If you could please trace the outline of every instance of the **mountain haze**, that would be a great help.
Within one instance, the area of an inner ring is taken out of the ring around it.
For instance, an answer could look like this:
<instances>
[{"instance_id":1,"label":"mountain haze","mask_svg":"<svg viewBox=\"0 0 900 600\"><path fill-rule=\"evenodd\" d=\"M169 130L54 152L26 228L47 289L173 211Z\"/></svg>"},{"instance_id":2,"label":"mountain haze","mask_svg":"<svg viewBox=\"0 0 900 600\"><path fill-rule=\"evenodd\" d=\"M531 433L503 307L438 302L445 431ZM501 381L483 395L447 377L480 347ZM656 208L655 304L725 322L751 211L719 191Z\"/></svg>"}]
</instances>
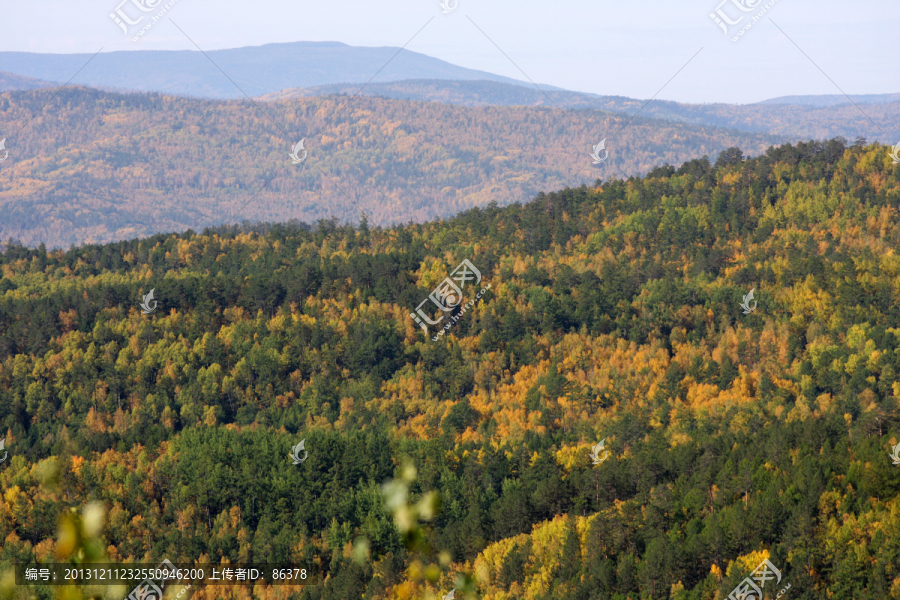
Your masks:
<instances>
[{"instance_id":1,"label":"mountain haze","mask_svg":"<svg viewBox=\"0 0 900 600\"><path fill-rule=\"evenodd\" d=\"M845 104L880 104L900 102L900 93L893 93L891 94L876 94L854 95L845 96L843 95L802 95L784 96L771 99L758 103L760 104L788 104L818 106L833 106Z\"/></svg>"},{"instance_id":2,"label":"mountain haze","mask_svg":"<svg viewBox=\"0 0 900 600\"><path fill-rule=\"evenodd\" d=\"M462 67L419 53L394 47L356 47L337 42L292 42L205 52L215 65L201 52L194 50L171 51L153 50L102 52L91 60L91 54L51 54L16 52L0 52L0 70L38 79L66 82L78 73L72 83L96 87L157 92L177 95L221 99L243 98L245 93L252 97L267 94L294 87L309 87L342 82L367 82L377 74L375 81L414 79L492 80L517 85L532 85L514 79ZM229 76L224 76L216 65Z\"/></svg>"},{"instance_id":3,"label":"mountain haze","mask_svg":"<svg viewBox=\"0 0 900 600\"><path fill-rule=\"evenodd\" d=\"M68 81L78 72L72 83L115 92L151 92L210 99L243 99L245 95L270 100L342 94L438 102L468 106L541 106L568 109L594 109L666 119L671 121L777 135L792 140L827 139L840 136L852 139L860 137L892 144L900 139L900 94L832 95L784 96L749 105L695 104L568 91L548 85L540 86L478 70L464 68L427 55L393 47L356 47L337 42L295 42L208 51L209 59L197 50L101 52L97 55L0 52L0 91L37 89Z\"/></svg>"}]
</instances>

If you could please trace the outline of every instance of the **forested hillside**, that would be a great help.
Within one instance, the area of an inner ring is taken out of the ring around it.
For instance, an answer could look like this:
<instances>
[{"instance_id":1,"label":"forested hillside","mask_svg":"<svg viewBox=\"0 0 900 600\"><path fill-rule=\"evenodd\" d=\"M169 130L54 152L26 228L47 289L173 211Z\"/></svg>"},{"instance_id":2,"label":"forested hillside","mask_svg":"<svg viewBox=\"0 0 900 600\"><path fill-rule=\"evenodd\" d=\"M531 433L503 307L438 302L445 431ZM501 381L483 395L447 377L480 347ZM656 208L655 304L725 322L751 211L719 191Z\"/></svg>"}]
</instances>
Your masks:
<instances>
[{"instance_id":1,"label":"forested hillside","mask_svg":"<svg viewBox=\"0 0 900 600\"><path fill-rule=\"evenodd\" d=\"M446 221L393 227L283 224L231 227L48 252L11 243L0 258L0 421L10 458L0 465L0 567L53 560L58 516L95 499L107 509L101 545L112 561L160 562L278 561L314 564L321 578L318 586L253 590L252 597L327 600L441 597L468 575L456 598L493 600L721 600L766 557L779 569L790 600L900 600L900 470L888 455L900 438L900 171L883 148L834 141L778 147L747 161L733 148L712 165L705 159L656 168L644 178L616 179L538 196L527 204L473 209ZM450 560L433 584L422 578L382 499L380 485L398 475L406 458L418 468L412 501L429 489L440 493L441 509L425 534L435 552L448 552ZM409 315L466 258L482 273L480 284L463 288L466 302L491 286L442 336L426 335ZM198 599L251 597L248 589L225 587L192 590ZM303 438L309 457L295 466L287 454ZM589 452L602 439L610 456L595 466ZM158 307L144 315L139 305L152 288Z\"/></svg>"},{"instance_id":2,"label":"forested hillside","mask_svg":"<svg viewBox=\"0 0 900 600\"><path fill-rule=\"evenodd\" d=\"M438 102L468 106L540 106L567 109L592 109L641 115L676 122L784 136L791 141L862 136L892 144L900 138L900 94L868 95L854 95L852 101L845 96L800 96L779 98L754 104L693 104L662 100L643 100L619 96L607 96L552 89L541 90L494 81L451 81L431 79L376 83L365 86L360 93L370 96ZM275 100L337 94L356 94L363 87L358 84L333 84L309 88L292 88L265 95L262 99Z\"/></svg>"},{"instance_id":3,"label":"forested hillside","mask_svg":"<svg viewBox=\"0 0 900 600\"><path fill-rule=\"evenodd\" d=\"M784 138L653 120L592 110L563 114L555 108L465 107L426 102L333 96L264 103L198 100L147 94L111 94L85 88L0 93L1 130L21 133L6 135L10 157L0 165L0 239L15 238L30 246L67 247L87 241L98 243L248 220L313 222L334 216L355 223L364 210L374 226L447 217L476 206L526 201L537 193L616 174L639 174L667 161L676 164L737 145L756 155ZM599 167L592 164L590 148L606 137L609 159ZM303 138L308 158L302 164L292 164L288 152Z\"/></svg>"}]
</instances>

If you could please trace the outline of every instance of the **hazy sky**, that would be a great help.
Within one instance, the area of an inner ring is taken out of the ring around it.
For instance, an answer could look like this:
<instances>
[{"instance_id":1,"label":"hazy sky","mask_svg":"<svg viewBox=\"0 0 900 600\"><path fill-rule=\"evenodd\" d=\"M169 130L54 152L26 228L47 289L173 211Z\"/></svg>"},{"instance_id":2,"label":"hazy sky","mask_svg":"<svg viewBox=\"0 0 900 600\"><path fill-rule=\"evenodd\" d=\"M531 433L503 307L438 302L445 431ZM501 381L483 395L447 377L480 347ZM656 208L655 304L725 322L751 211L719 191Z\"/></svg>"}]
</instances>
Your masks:
<instances>
[{"instance_id":1,"label":"hazy sky","mask_svg":"<svg viewBox=\"0 0 900 600\"><path fill-rule=\"evenodd\" d=\"M298 41L338 41L357 46L402 46L414 37L406 48L459 65L521 79L528 79L572 90L649 99L661 89L658 98L690 102L754 102L783 95L840 93L835 84L849 94L900 92L900 2L893 0L728 0L720 6L721 0L458 0L458 8L443 15L438 0L176 0L165 17L137 42L128 41L109 15L123 0L0 0L0 50L62 53L146 49L195 49L168 19L172 19L204 50ZM730 28L728 37L709 15L718 7L732 21L745 14L743 22ZM768 3L775 3L736 43L730 38ZM756 7L750 12L741 12L735 2ZM122 10L140 15L128 0Z\"/></svg>"}]
</instances>

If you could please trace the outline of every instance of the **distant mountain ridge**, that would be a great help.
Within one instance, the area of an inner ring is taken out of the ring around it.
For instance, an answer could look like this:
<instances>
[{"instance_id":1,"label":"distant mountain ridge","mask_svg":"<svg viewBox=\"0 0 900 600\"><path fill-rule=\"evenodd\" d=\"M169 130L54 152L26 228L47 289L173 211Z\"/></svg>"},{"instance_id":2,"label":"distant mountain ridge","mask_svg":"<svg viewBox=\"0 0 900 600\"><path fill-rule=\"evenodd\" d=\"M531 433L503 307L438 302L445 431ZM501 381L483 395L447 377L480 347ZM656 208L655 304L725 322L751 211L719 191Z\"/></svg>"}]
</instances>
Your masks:
<instances>
[{"instance_id":1,"label":"distant mountain ridge","mask_svg":"<svg viewBox=\"0 0 900 600\"><path fill-rule=\"evenodd\" d=\"M511 85L494 81L447 81L428 79L366 84L345 83L305 88L293 88L262 96L267 101L341 94L436 102L473 107L484 106L535 106L564 109L594 109L657 118L677 122L785 136L795 139L828 139L841 136L851 139L861 136L886 142L900 138L900 94L859 97L861 102L868 100L866 112L881 128L876 126L843 96L844 103L813 103L814 96L798 96L798 103L787 105L767 102L745 105L719 104L690 104L661 100L648 101L619 96L604 96L578 92ZM884 102L896 95L898 102Z\"/></svg>"},{"instance_id":2,"label":"distant mountain ridge","mask_svg":"<svg viewBox=\"0 0 900 600\"><path fill-rule=\"evenodd\" d=\"M851 95L847 96L841 95L800 95L784 96L763 101L756 104L784 104L814 106L833 106L856 103L857 104L882 104L900 102L900 93L883 94Z\"/></svg>"},{"instance_id":3,"label":"distant mountain ridge","mask_svg":"<svg viewBox=\"0 0 900 600\"><path fill-rule=\"evenodd\" d=\"M94 87L156 92L185 96L218 99L244 98L242 91L251 96L259 96L294 87L309 87L349 81L367 82L376 74L375 82L415 79L490 80L521 86L532 84L486 72L462 67L419 53L394 47L356 47L337 42L292 42L205 52L229 77L224 76L201 52L193 50L169 51L122 51L101 53L91 60L91 54L49 54L18 52L0 52L0 70L32 78L53 81L68 81L78 72L72 83Z\"/></svg>"},{"instance_id":4,"label":"distant mountain ridge","mask_svg":"<svg viewBox=\"0 0 900 600\"><path fill-rule=\"evenodd\" d=\"M340 94L435 102L468 106L541 106L565 109L595 109L664 119L676 122L784 136L791 139L865 138L892 144L900 139L900 94L836 95L807 95L785 96L747 105L715 104L689 104L663 100L645 100L570 91L547 85L540 86L478 70L465 68L419 53L392 47L356 47L337 42L296 42L210 51L206 53L229 76L225 77L200 51L122 51L96 54L51 54L0 52L0 91L30 90L72 80L72 85L84 85L111 92L154 92L185 97L217 99L242 99L244 93L268 101ZM867 106L863 115L860 106Z\"/></svg>"}]
</instances>

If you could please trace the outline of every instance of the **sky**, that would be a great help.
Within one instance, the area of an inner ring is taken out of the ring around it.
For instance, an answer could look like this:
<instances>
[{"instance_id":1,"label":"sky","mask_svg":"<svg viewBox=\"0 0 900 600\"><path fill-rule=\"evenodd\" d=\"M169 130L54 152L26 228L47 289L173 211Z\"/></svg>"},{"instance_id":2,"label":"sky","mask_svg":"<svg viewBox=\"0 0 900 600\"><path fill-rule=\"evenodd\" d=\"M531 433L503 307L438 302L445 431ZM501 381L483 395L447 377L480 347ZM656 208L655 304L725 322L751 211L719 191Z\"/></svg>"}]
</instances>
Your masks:
<instances>
[{"instance_id":1,"label":"sky","mask_svg":"<svg viewBox=\"0 0 900 600\"><path fill-rule=\"evenodd\" d=\"M157 0L87 0L0 0L0 51L79 53L158 49L196 50L186 34L204 51L279 42L338 41L354 46L400 46L462 66L576 91L697 103L752 103L779 96L806 94L867 94L900 92L900 3L895 0L724 0L571 0L444 0L457 7L444 15L438 0L164 0L175 4L137 43L129 40L109 16L118 6L129 15L140 15L131 2L148 2L155 7ZM721 17L740 22L724 30L709 16L718 10ZM731 39L762 10L764 14L735 42Z\"/></svg>"}]
</instances>

